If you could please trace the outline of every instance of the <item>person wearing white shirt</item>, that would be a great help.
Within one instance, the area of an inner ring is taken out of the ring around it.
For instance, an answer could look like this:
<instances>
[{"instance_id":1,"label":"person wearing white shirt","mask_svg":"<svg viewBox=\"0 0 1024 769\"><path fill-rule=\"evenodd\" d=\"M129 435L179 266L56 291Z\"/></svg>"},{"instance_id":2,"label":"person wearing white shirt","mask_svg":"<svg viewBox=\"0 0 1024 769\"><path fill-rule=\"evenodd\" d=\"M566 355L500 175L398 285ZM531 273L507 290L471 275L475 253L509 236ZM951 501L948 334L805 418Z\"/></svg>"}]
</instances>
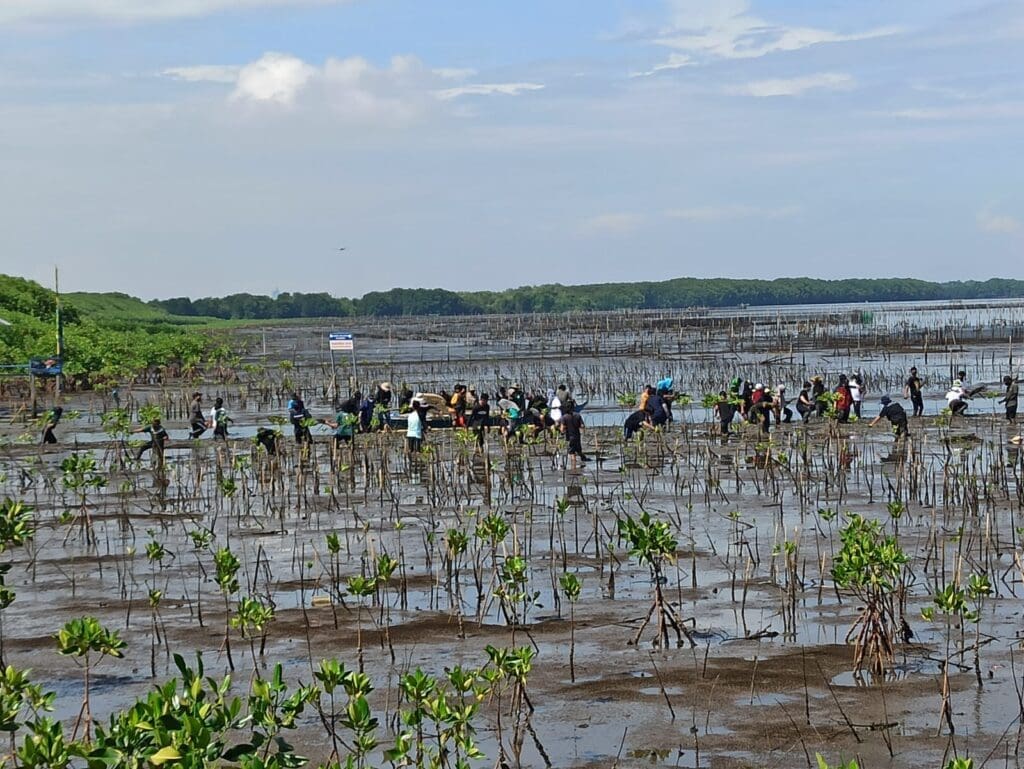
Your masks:
<instances>
[{"instance_id":1,"label":"person wearing white shirt","mask_svg":"<svg viewBox=\"0 0 1024 769\"><path fill-rule=\"evenodd\" d=\"M861 416L861 409L863 397L863 389L860 380L859 375L852 375L848 383L852 398L854 415L859 419Z\"/></svg>"}]
</instances>

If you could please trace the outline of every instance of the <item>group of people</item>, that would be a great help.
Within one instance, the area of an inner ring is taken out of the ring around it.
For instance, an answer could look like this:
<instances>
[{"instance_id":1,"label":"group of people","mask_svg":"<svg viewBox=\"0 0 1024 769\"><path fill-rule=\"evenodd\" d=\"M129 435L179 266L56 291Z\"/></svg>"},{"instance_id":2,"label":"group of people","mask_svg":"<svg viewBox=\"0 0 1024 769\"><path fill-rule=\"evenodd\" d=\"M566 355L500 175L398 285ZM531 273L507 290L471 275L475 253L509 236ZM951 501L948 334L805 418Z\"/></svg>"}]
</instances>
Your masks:
<instances>
[{"instance_id":1,"label":"group of people","mask_svg":"<svg viewBox=\"0 0 1024 769\"><path fill-rule=\"evenodd\" d=\"M423 394L404 388L398 396L397 412L404 416L408 452L419 453L433 411L438 417L449 416L451 426L470 429L482 448L489 427L499 427L504 439L535 437L546 431L561 433L567 441L569 454L587 462L582 446L582 432L585 427L578 405L567 386L527 392L519 385L500 387L493 395L458 382L450 393ZM821 375L804 381L796 400L789 400L784 384L769 388L736 376L714 401L713 410L722 435L727 437L736 418L756 424L764 435L770 434L771 424L790 423L796 412L803 422L828 417L842 423L861 416L865 393L863 378L858 374L840 374L830 390ZM322 423L333 430L336 443L351 442L357 433L367 433L392 427L392 384L382 381L368 397L357 391L337 405L334 418L314 419L298 393L292 393L287 404L288 418L297 444L312 441L311 427ZM657 429L673 422L672 404L677 397L670 377L643 388L636 409L624 420L624 436L627 441L644 429ZM228 440L231 421L221 397L217 397L208 412L204 407L202 393L194 392L189 407L189 437L195 441L212 428L214 439ZM968 387L966 371L958 371L945 396L951 416L964 415L972 398L986 387ZM897 440L909 435L908 412L888 395L882 395L880 413L869 423L872 427L884 418L890 422ZM136 452L137 459L153 448L161 453L169 437L159 418L131 432L148 434L148 439ZM916 367L911 367L901 395L911 402L913 418L924 414L923 383ZM1005 376L1002 381L1006 391L998 402L1004 406L1007 420L1015 424L1018 407L1018 383L1015 377ZM42 433L42 444L57 444L56 430L64 411L58 406L47 412ZM271 454L277 453L278 432L269 428L259 428L255 440Z\"/></svg>"},{"instance_id":2,"label":"group of people","mask_svg":"<svg viewBox=\"0 0 1024 769\"><path fill-rule=\"evenodd\" d=\"M522 443L529 432L536 436L547 430L559 432L566 438L569 454L583 462L588 461L582 447L582 434L585 424L579 412L579 406L566 385L562 384L544 393L536 390L528 393L518 385L498 388L494 398L498 410L493 409L491 395L485 392L478 394L474 388L456 383L451 394L443 392L437 395L409 394L408 409L400 404L400 411L406 411L407 426L406 430L407 448L411 454L421 450L429 412L437 409L437 401L443 404L453 427L470 429L474 433L478 447L483 447L488 428L500 427L502 437L507 440L517 437Z\"/></svg>"},{"instance_id":3,"label":"group of people","mask_svg":"<svg viewBox=\"0 0 1024 769\"><path fill-rule=\"evenodd\" d=\"M673 389L674 379L667 377L654 385L649 384L644 387L637 404L638 408L626 418L624 425L624 438L628 441L639 431L646 428L655 429L669 424L674 421L672 405L677 396Z\"/></svg>"},{"instance_id":4,"label":"group of people","mask_svg":"<svg viewBox=\"0 0 1024 769\"><path fill-rule=\"evenodd\" d=\"M730 382L728 390L721 390L714 406L715 417L719 422L722 435L728 435L735 416L758 425L764 434L769 434L773 416L776 423L790 423L794 415L783 384L770 390L760 383L753 384L737 376ZM835 388L827 389L823 377L815 376L804 382L794 405L803 422L827 416L841 423L850 422L851 415L860 418L866 390L859 374L839 374ZM967 372L959 370L945 397L952 416L962 415L967 411L969 401L986 387L967 388ZM909 432L907 411L888 394L880 397L881 411L870 423L872 427L884 418L890 421L897 439L908 436ZM903 397L911 401L913 417L924 416L923 383L916 367L911 367L903 389ZM1015 424L1018 404L1018 382L1013 376L1005 376L1002 381L1006 391L998 403L1005 405L1006 419ZM633 415L626 422L625 433L628 440L636 428Z\"/></svg>"}]
</instances>

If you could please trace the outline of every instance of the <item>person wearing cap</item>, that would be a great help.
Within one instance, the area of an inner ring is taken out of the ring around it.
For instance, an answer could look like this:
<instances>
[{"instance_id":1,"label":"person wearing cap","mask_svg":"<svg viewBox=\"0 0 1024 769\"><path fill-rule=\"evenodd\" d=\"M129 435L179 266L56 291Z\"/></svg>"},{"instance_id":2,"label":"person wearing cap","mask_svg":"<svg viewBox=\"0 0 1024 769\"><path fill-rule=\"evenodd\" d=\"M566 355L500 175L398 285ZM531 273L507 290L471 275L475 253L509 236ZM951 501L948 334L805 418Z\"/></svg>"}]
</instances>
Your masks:
<instances>
[{"instance_id":1,"label":"person wearing cap","mask_svg":"<svg viewBox=\"0 0 1024 769\"><path fill-rule=\"evenodd\" d=\"M998 401L1005 406L1006 419L1012 424L1015 423L1018 405L1018 397L1019 389L1017 381L1012 376L1004 376L1003 383L1006 388L1005 396Z\"/></svg>"},{"instance_id":2,"label":"person wearing cap","mask_svg":"<svg viewBox=\"0 0 1024 769\"><path fill-rule=\"evenodd\" d=\"M390 404L392 396L392 386L390 382L384 381L378 385L375 397L375 402L384 406L388 407Z\"/></svg>"},{"instance_id":3,"label":"person wearing cap","mask_svg":"<svg viewBox=\"0 0 1024 769\"><path fill-rule=\"evenodd\" d=\"M909 371L909 375L904 388L904 397L910 399L913 407L913 416L918 417L923 415L923 406L922 381L918 375L918 371L916 367L911 367Z\"/></svg>"},{"instance_id":4,"label":"person wearing cap","mask_svg":"<svg viewBox=\"0 0 1024 769\"><path fill-rule=\"evenodd\" d=\"M945 396L952 415L964 415L968 407L969 396L964 389L962 381L959 378L953 381L952 386Z\"/></svg>"},{"instance_id":5,"label":"person wearing cap","mask_svg":"<svg viewBox=\"0 0 1024 769\"><path fill-rule=\"evenodd\" d=\"M884 395L880 400L882 408L878 416L876 416L868 426L873 427L884 417L889 420L892 426L896 441L909 435L907 415L905 411L901 405L892 401L888 395Z\"/></svg>"}]
</instances>

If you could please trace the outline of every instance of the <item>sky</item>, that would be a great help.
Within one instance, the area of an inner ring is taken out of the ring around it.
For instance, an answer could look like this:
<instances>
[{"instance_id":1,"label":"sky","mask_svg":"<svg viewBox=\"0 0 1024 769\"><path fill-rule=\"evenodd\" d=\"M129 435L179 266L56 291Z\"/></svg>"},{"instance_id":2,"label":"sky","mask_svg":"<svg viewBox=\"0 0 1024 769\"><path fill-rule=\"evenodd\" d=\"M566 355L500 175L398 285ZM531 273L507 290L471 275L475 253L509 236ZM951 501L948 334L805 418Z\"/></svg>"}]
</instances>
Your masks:
<instances>
[{"instance_id":1,"label":"sky","mask_svg":"<svg viewBox=\"0 0 1024 769\"><path fill-rule=\"evenodd\" d=\"M301 291L350 296L401 286L477 290L556 282L565 284L695 277L912 277L939 280L1024 276L1024 1L948 0L474 0L1 0L0 22L0 271L52 283L54 265L60 267L62 291L120 291L148 298Z\"/></svg>"}]
</instances>

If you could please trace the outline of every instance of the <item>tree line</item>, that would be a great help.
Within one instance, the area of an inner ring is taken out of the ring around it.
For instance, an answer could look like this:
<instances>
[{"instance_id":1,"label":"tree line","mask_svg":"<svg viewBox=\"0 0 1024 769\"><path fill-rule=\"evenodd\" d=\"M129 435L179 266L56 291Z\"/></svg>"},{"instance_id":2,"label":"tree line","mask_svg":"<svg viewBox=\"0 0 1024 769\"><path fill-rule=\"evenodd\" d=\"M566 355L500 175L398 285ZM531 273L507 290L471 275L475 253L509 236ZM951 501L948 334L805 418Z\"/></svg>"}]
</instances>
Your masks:
<instances>
[{"instance_id":1,"label":"tree line","mask_svg":"<svg viewBox=\"0 0 1024 769\"><path fill-rule=\"evenodd\" d=\"M907 278L843 279L781 278L772 280L680 278L658 282L619 283L567 286L559 284L522 287L500 291L456 292L443 289L398 289L371 292L357 299L335 297L325 293L284 293L275 297L239 294L216 298L189 299L185 297L151 301L151 305L178 316L261 320L299 318L364 316L461 315L501 313L540 313L597 310L711 308L750 305L828 304L845 302L988 299L1024 297L1024 281L994 278L984 281L932 282Z\"/></svg>"}]
</instances>

